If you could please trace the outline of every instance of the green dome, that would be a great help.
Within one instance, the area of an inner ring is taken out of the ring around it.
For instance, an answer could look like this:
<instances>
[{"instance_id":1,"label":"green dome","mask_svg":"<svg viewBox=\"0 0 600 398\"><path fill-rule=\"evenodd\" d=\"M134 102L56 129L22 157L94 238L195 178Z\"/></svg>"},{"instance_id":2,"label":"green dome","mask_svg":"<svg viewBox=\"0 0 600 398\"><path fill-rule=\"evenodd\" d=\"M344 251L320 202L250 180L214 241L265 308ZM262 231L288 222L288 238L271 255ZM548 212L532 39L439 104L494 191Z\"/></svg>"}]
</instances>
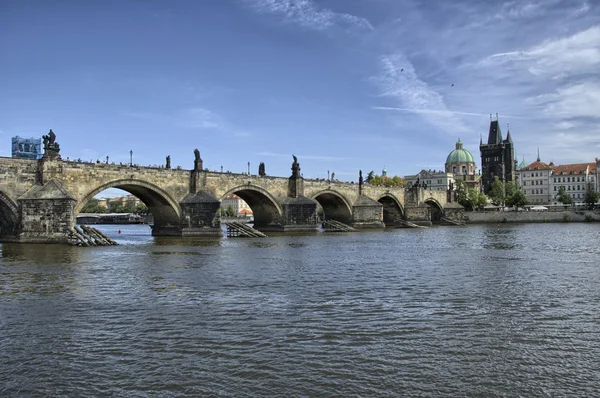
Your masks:
<instances>
[{"instance_id":1,"label":"green dome","mask_svg":"<svg viewBox=\"0 0 600 398\"><path fill-rule=\"evenodd\" d=\"M472 154L467 150L463 149L463 145L459 138L456 144L456 149L451 152L447 157L446 164L453 163L475 163Z\"/></svg>"}]
</instances>

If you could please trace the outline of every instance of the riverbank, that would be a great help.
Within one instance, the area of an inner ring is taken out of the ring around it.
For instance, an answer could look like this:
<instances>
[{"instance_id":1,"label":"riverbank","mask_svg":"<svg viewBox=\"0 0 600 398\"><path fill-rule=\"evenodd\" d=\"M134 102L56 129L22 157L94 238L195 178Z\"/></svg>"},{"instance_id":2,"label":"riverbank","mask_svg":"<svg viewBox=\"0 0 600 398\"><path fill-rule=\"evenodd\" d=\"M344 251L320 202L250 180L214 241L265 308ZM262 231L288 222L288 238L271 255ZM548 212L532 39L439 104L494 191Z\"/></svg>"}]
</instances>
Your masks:
<instances>
[{"instance_id":1,"label":"riverbank","mask_svg":"<svg viewBox=\"0 0 600 398\"><path fill-rule=\"evenodd\" d=\"M600 212L597 210L564 210L560 211L518 211L468 212L465 213L465 220L470 224L505 223L538 223L561 222L590 222L595 221L600 222Z\"/></svg>"}]
</instances>

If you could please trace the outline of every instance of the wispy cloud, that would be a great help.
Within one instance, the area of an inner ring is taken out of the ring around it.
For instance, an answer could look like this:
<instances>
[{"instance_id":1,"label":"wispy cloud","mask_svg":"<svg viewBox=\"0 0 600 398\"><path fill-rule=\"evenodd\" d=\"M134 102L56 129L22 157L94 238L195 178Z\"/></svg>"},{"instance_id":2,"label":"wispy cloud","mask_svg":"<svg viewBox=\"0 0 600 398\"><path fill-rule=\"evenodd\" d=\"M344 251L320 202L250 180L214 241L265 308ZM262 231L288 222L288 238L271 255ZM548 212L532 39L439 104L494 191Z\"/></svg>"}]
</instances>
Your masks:
<instances>
[{"instance_id":1,"label":"wispy cloud","mask_svg":"<svg viewBox=\"0 0 600 398\"><path fill-rule=\"evenodd\" d=\"M305 28L316 30L324 30L336 26L347 28L352 28L362 30L373 30L373 27L367 19L359 17L346 13L338 13L331 10L317 6L314 1L308 0L242 0L256 11L262 13L276 14L282 16L286 22L290 22L295 23Z\"/></svg>"},{"instance_id":2,"label":"wispy cloud","mask_svg":"<svg viewBox=\"0 0 600 398\"><path fill-rule=\"evenodd\" d=\"M450 111L445 104L443 96L424 81L419 78L411 62L402 53L380 57L381 73L372 79L379 85L382 96L390 97L403 105L394 109L421 114L428 122L446 131L454 133L466 130L461 121L455 117L462 112L456 111Z\"/></svg>"},{"instance_id":3,"label":"wispy cloud","mask_svg":"<svg viewBox=\"0 0 600 398\"><path fill-rule=\"evenodd\" d=\"M600 64L600 26L596 25L570 36L547 41L530 49L494 54L480 61L479 66L492 66L512 64L519 64L527 69L531 74L546 77L562 78L587 73L596 73Z\"/></svg>"}]
</instances>

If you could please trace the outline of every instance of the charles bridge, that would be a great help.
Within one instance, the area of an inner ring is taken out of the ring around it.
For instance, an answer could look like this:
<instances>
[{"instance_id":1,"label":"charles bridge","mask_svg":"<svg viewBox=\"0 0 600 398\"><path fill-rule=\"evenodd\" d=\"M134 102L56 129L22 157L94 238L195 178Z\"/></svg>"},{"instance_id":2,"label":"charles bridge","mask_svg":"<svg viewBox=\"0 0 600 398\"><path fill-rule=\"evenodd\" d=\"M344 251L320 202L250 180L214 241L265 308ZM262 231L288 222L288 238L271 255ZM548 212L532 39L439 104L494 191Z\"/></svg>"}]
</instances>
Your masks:
<instances>
[{"instance_id":1,"label":"charles bridge","mask_svg":"<svg viewBox=\"0 0 600 398\"><path fill-rule=\"evenodd\" d=\"M144 202L154 217L152 236L221 236L220 200L231 194L236 194L248 203L254 214L254 228L263 231L314 231L318 229L317 210L321 206L325 217L359 228L382 228L402 220L418 224L430 224L444 217L461 219L463 208L451 200L451 192L427 190L423 185L409 188L376 186L362 183L362 172L358 184L316 179L304 179L300 173L300 166L295 156L290 177L211 172L203 168L199 152L195 151L194 169L190 170L63 161L58 154L58 143L54 149L45 139L45 155L39 160L0 158L0 240L20 242L66 242L70 231L75 225L77 215L89 200L99 193L109 188L119 188L134 195Z\"/></svg>"}]
</instances>

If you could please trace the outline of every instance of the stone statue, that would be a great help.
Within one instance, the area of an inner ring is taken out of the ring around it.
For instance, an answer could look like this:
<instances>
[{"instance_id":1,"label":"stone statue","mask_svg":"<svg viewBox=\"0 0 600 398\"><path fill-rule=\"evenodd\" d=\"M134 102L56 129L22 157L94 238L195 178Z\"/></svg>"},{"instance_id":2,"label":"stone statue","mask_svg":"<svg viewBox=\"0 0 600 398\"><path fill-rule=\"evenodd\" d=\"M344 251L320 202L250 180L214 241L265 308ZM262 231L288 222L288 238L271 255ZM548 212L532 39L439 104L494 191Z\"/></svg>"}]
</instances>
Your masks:
<instances>
[{"instance_id":1,"label":"stone statue","mask_svg":"<svg viewBox=\"0 0 600 398\"><path fill-rule=\"evenodd\" d=\"M265 167L264 161L259 164L258 175L261 176L266 176Z\"/></svg>"},{"instance_id":2,"label":"stone statue","mask_svg":"<svg viewBox=\"0 0 600 398\"><path fill-rule=\"evenodd\" d=\"M299 178L301 178L300 170L300 166L295 155L292 155L294 160L293 164L292 165L292 177Z\"/></svg>"},{"instance_id":3,"label":"stone statue","mask_svg":"<svg viewBox=\"0 0 600 398\"><path fill-rule=\"evenodd\" d=\"M199 150L196 148L194 151L195 158L194 165L194 171L201 171L203 168L203 164L202 159L201 159Z\"/></svg>"},{"instance_id":4,"label":"stone statue","mask_svg":"<svg viewBox=\"0 0 600 398\"><path fill-rule=\"evenodd\" d=\"M335 181L335 174L333 171L331 174L331 181Z\"/></svg>"},{"instance_id":5,"label":"stone statue","mask_svg":"<svg viewBox=\"0 0 600 398\"><path fill-rule=\"evenodd\" d=\"M359 195L362 195L363 179L362 170L359 170Z\"/></svg>"},{"instance_id":6,"label":"stone statue","mask_svg":"<svg viewBox=\"0 0 600 398\"><path fill-rule=\"evenodd\" d=\"M169 154L166 158L166 168L169 169L171 168L171 159Z\"/></svg>"},{"instance_id":7,"label":"stone statue","mask_svg":"<svg viewBox=\"0 0 600 398\"><path fill-rule=\"evenodd\" d=\"M44 152L43 159L61 159L59 154L60 148L59 144L55 141L56 137L55 133L50 128L48 135L42 135L44 146Z\"/></svg>"}]
</instances>

